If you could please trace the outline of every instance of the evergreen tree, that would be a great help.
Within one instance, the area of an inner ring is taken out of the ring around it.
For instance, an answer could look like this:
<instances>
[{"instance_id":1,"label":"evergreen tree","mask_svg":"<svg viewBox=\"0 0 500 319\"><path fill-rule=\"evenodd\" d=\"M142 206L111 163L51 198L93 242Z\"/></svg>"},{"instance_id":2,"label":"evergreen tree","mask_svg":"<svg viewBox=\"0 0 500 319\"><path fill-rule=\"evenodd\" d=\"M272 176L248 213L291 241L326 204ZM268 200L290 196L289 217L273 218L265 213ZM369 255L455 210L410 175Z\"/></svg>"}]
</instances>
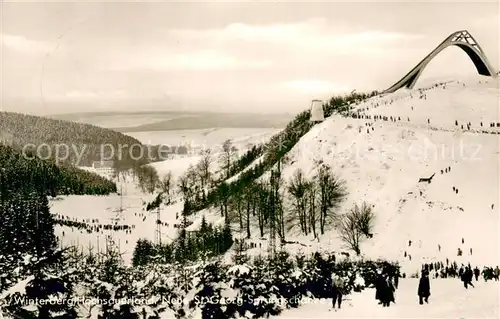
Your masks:
<instances>
[{"instance_id":1,"label":"evergreen tree","mask_svg":"<svg viewBox=\"0 0 500 319\"><path fill-rule=\"evenodd\" d=\"M0 239L3 244L0 248L0 252L6 255L29 253L39 257L45 253L53 251L56 245L56 239L54 233L54 221L52 216L49 211L48 200L46 196L35 191L31 188L23 188L14 193L10 192L0 203L0 215L3 221L0 225Z\"/></svg>"},{"instance_id":2,"label":"evergreen tree","mask_svg":"<svg viewBox=\"0 0 500 319\"><path fill-rule=\"evenodd\" d=\"M145 239L139 239L136 244L133 255L132 264L135 266L139 266L147 264L150 259L151 256L155 255L156 251L153 245L149 240Z\"/></svg>"},{"instance_id":3,"label":"evergreen tree","mask_svg":"<svg viewBox=\"0 0 500 319\"><path fill-rule=\"evenodd\" d=\"M32 275L31 279L28 280L24 291L16 292L8 298L8 305L5 307L8 312L18 318L35 319L64 319L79 318L74 303L68 302L75 297L74 285L77 281L74 270L70 268L67 257L63 255L63 251L60 250L56 251L49 251L37 257L33 257L29 265ZM25 303L19 303L16 301L25 299ZM30 306L34 304L34 308Z\"/></svg>"},{"instance_id":4,"label":"evergreen tree","mask_svg":"<svg viewBox=\"0 0 500 319\"><path fill-rule=\"evenodd\" d=\"M231 247L233 243L232 230L231 232L230 224L226 222L223 227L221 237L222 235L222 250L220 253L224 252L231 248Z\"/></svg>"}]
</instances>

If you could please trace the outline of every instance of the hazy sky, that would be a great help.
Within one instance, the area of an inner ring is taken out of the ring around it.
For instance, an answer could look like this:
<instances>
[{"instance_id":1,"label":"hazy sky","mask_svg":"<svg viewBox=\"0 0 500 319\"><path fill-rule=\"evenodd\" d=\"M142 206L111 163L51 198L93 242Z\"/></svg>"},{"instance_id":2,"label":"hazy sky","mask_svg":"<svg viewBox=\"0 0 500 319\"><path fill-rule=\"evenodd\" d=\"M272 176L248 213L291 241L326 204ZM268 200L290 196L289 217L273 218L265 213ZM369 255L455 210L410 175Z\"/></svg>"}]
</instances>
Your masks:
<instances>
[{"instance_id":1,"label":"hazy sky","mask_svg":"<svg viewBox=\"0 0 500 319\"><path fill-rule=\"evenodd\" d=\"M2 109L29 113L79 112L105 110L164 110L181 109L253 112L293 112L307 108L313 98L325 99L338 92L382 90L394 83L453 31L467 29L482 46L493 66L498 70L500 27L500 14L498 2L442 2L438 3L406 1L390 2L239 2L144 3L67 1L47 3L1 2L1 86ZM446 50L431 63L423 76L434 76L476 73L473 65L459 48L453 47Z\"/></svg>"}]
</instances>

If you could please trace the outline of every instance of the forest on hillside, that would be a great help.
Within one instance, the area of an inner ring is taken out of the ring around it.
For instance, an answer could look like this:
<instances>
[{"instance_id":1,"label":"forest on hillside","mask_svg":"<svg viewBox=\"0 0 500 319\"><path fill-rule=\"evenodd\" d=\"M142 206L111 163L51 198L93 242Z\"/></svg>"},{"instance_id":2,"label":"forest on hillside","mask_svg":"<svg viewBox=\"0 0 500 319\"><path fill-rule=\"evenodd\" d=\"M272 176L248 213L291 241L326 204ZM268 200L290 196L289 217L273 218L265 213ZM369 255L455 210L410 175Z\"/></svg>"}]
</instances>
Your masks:
<instances>
[{"instance_id":1,"label":"forest on hillside","mask_svg":"<svg viewBox=\"0 0 500 319\"><path fill-rule=\"evenodd\" d=\"M249 186L264 174L274 168L279 161L283 161L286 155L296 144L314 125L310 120L310 109L300 113L280 132L271 138L269 142L263 145L254 146L240 157L236 158L236 150L228 140L222 148L222 167L224 172L222 177L209 183L200 180L192 182L193 188L186 197L184 211L189 214L208 207L218 206L221 202L226 202L230 199L240 197L247 191ZM334 96L323 105L325 118L335 114L346 116L351 115L353 106L368 98L375 96L379 93L375 91L370 93L353 93L343 96ZM235 177L229 182L225 181L231 177ZM202 157L207 161L207 154ZM250 167L252 162L256 163Z\"/></svg>"},{"instance_id":2,"label":"forest on hillside","mask_svg":"<svg viewBox=\"0 0 500 319\"><path fill-rule=\"evenodd\" d=\"M80 195L104 195L116 192L116 184L96 174L79 169L71 165L62 164L57 166L53 161L40 159L36 157L30 159L26 157L19 151L9 146L0 143L0 190L3 195L23 192L24 190L35 191L44 195L48 195L52 196L73 194Z\"/></svg>"},{"instance_id":3,"label":"forest on hillside","mask_svg":"<svg viewBox=\"0 0 500 319\"><path fill-rule=\"evenodd\" d=\"M314 124L309 121L309 111L300 114L281 132L274 136L268 144L255 146L238 158L230 140L224 141L220 153L213 154L209 149L202 152L199 162L195 165L190 165L184 174L174 181L171 173L161 177L152 167L144 166L138 175L138 183L145 193L158 194L155 200L147 205L147 210L154 210L163 203L168 204L172 199L172 194L177 193L184 205L182 218L199 213L203 209L209 207L220 213L226 228L230 225L238 230L241 239L262 238L273 232L281 244L287 244L287 233L294 228L304 235L317 239L332 227L337 229L346 247L357 255L361 254L360 244L371 237L375 216L372 205L365 202L355 203L346 214L339 214L338 208L344 201L350 190L346 188L346 181L339 178L337 170L319 162L316 174L308 178L299 168L288 181L283 178L276 162L286 165L287 161L283 157ZM203 220L201 229L187 236L182 226L175 242L171 245L156 247L143 241L137 244L137 254L141 255L142 263L148 256L160 254L166 260L180 261L187 259L198 259L200 255L208 253L220 254L230 247L212 247L212 239L216 236ZM372 95L354 94L343 98L332 98L326 108L326 117L335 112L345 115L350 115L352 105ZM218 162L220 169L216 172L211 170L213 162ZM178 251L188 251L183 254Z\"/></svg>"},{"instance_id":4,"label":"forest on hillside","mask_svg":"<svg viewBox=\"0 0 500 319\"><path fill-rule=\"evenodd\" d=\"M7 144L19 150L28 149L40 157L46 159L56 159L60 162L72 163L78 166L91 166L94 161L109 160L115 161L117 167L125 169L139 166L148 162L147 157L140 154L146 154L143 145L136 139L118 132L92 125L10 112L0 112L0 137Z\"/></svg>"}]
</instances>

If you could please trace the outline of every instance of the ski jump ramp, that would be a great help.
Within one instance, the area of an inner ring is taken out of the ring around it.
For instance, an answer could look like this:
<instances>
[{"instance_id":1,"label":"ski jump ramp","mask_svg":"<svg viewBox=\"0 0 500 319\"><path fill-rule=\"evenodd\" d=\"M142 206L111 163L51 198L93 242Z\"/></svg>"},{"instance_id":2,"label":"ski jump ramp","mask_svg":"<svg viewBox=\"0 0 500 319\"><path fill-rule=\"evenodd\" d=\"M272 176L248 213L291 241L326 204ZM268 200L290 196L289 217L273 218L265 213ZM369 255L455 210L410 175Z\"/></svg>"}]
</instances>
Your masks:
<instances>
[{"instance_id":1,"label":"ski jump ramp","mask_svg":"<svg viewBox=\"0 0 500 319\"><path fill-rule=\"evenodd\" d=\"M422 73L430 61L443 50L448 47L454 45L459 47L467 54L474 64L479 74L487 76L497 77L497 74L490 64L486 56L478 43L466 29L461 31L456 31L449 36L412 69L412 70L396 83L392 86L384 91L382 93L392 93L403 87L413 88Z\"/></svg>"}]
</instances>

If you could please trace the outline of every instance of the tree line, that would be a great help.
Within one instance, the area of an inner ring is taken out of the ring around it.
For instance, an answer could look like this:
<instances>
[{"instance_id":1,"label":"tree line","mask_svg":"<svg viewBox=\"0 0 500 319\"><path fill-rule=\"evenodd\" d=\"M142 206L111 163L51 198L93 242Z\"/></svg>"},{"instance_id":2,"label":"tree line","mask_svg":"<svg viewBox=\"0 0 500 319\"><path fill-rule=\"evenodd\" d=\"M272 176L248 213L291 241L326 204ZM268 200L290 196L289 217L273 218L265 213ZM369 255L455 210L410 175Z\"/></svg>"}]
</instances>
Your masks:
<instances>
[{"instance_id":1,"label":"tree line","mask_svg":"<svg viewBox=\"0 0 500 319\"><path fill-rule=\"evenodd\" d=\"M228 251L233 244L233 238L231 228L227 223L222 226L215 226L210 223L209 224L203 216L199 230L191 232L186 230L186 220L185 216L181 227L177 236L173 242L168 244L155 244L146 239L139 239L136 244L132 262L134 266L142 266L155 261L165 263L185 263L188 261L196 261L202 258L213 257L218 256Z\"/></svg>"},{"instance_id":2,"label":"tree line","mask_svg":"<svg viewBox=\"0 0 500 319\"><path fill-rule=\"evenodd\" d=\"M149 150L136 139L115 131L93 125L24 114L9 112L0 112L0 138L7 144L18 150L26 149L41 158L56 160L60 162L82 166L92 166L92 162L110 159L114 164L114 168L118 172L137 168L152 161L159 160L158 147L153 147ZM69 147L59 147L63 145Z\"/></svg>"},{"instance_id":3,"label":"tree line","mask_svg":"<svg viewBox=\"0 0 500 319\"><path fill-rule=\"evenodd\" d=\"M386 261L354 261L339 258L334 253L304 255L300 254L293 256L282 250L274 257L256 256L252 259L243 252L233 263L228 264L216 258L210 258L194 263L190 262L167 264L155 261L146 265L130 267L125 265L117 252L111 248L105 255L68 249L63 251L57 250L40 258L30 258L16 267L19 271L3 272L11 282L10 286L26 279L26 284L7 294L1 306L4 314L25 318L79 318L97 314L98 318L140 318L157 319L164 317L184 319L201 312L201 318L236 318L250 315L254 318L264 318L278 315L290 307L297 308L305 298L331 298L331 292L329 288L332 274L345 278L345 293L375 286L379 269L389 273L399 273L399 264ZM221 300L229 293L240 302L230 304L203 302L202 300ZM67 302L68 299L97 299L102 302L94 305ZM8 270L4 258L0 255L0 269ZM138 304L135 300L156 300L146 304ZM33 307L27 301L39 300ZM0 289L1 294L6 291L7 285ZM24 298L26 303L15 302ZM254 302L261 299L267 302ZM285 298L288 304L281 303ZM182 299L186 302L175 302ZM115 304L119 300L123 302Z\"/></svg>"},{"instance_id":4,"label":"tree line","mask_svg":"<svg viewBox=\"0 0 500 319\"><path fill-rule=\"evenodd\" d=\"M195 203L191 203L186 209L186 213L194 212L208 207L217 205L221 198L242 193L250 183L256 180L275 165L288 152L295 146L295 144L315 125L309 121L310 117L310 109L300 113L286 126L284 130L272 137L270 141L262 145L255 146L249 150L241 157L237 160L230 160L235 155L234 149L228 144L223 146L223 158L227 160L222 166L226 172L225 180L226 179L239 173L237 177L229 183L224 182L223 178L216 181L205 196ZM342 116L347 116L352 109L354 104L359 104L361 101L379 94L375 91L370 93L361 93L353 92L344 96L334 96L323 105L325 116L329 116L333 114L338 114ZM251 163L262 156L263 160L242 172Z\"/></svg>"},{"instance_id":5,"label":"tree line","mask_svg":"<svg viewBox=\"0 0 500 319\"><path fill-rule=\"evenodd\" d=\"M0 187L2 192L21 190L26 188L35 189L39 192L52 196L73 194L80 195L105 195L116 192L116 184L96 174L82 170L70 165L57 165L53 162L48 160L42 160L38 158L29 159L24 156L18 151L9 146L0 143L0 170L1 178Z\"/></svg>"}]
</instances>

